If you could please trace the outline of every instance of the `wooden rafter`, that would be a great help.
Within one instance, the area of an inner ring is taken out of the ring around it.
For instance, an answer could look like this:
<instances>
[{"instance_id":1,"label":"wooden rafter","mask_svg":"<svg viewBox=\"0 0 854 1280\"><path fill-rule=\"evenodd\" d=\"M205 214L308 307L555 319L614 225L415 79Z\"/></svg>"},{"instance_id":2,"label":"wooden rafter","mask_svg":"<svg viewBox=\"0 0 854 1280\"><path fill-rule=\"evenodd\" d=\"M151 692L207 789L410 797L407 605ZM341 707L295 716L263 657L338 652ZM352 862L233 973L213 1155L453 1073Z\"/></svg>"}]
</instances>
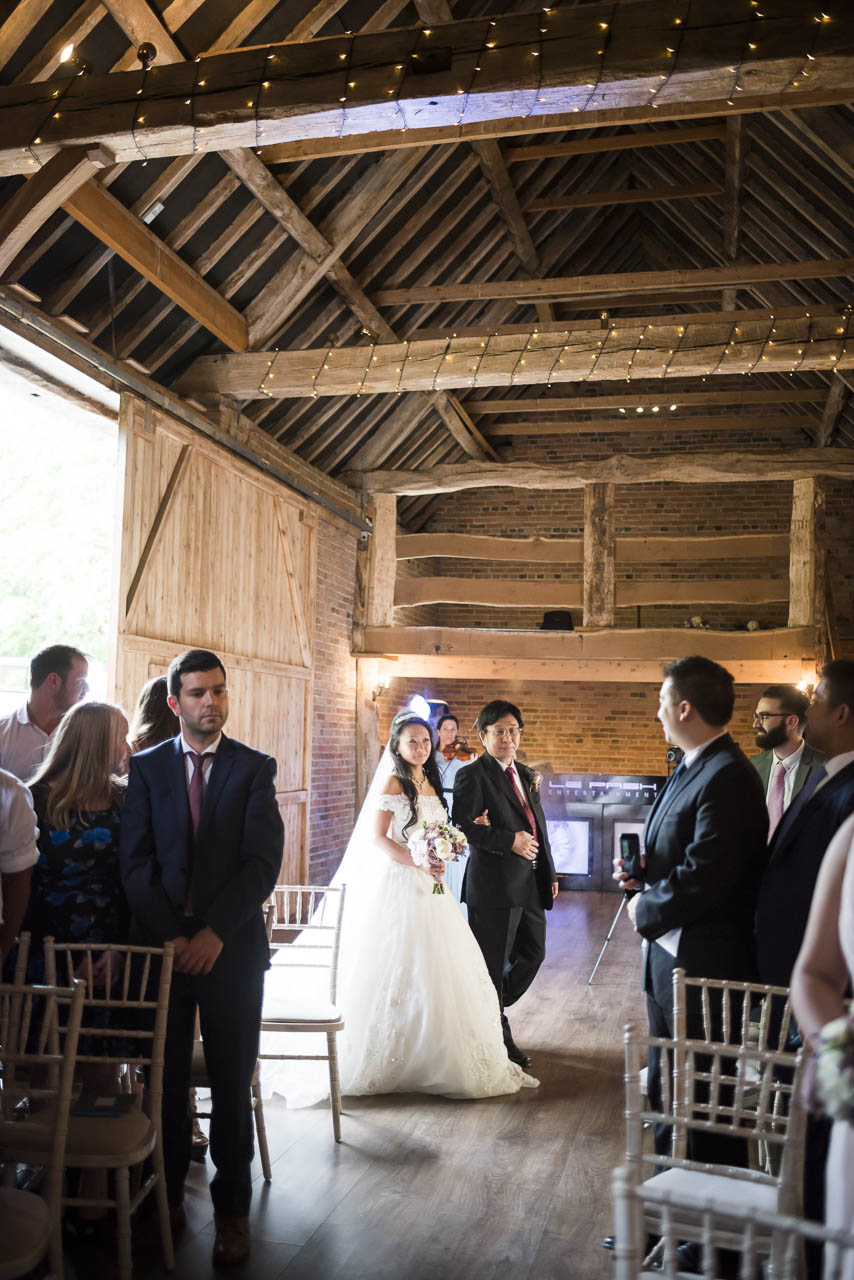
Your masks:
<instances>
[{"instance_id":1,"label":"wooden rafter","mask_svg":"<svg viewBox=\"0 0 854 1280\"><path fill-rule=\"evenodd\" d=\"M630 5L598 4L552 10L548 16L548 41L540 40L540 14L515 14L497 19L492 29L482 20L444 24L433 31L433 46L450 50L449 68L424 77L397 73L426 40L420 32L399 31L272 47L270 60L265 51L216 54L205 61L205 85L197 85L197 68L178 63L161 67L137 95L139 75L78 77L67 87L59 116L52 115L50 93L33 86L0 90L4 127L0 174L26 170L25 151L38 135L45 160L60 145L104 141L122 162L147 154L165 155L257 145L260 129L267 144L339 138L351 128L360 134L359 145L414 121L427 140L448 135L448 106L433 111L430 104L452 97L461 99L452 126L455 140L496 136L496 129L580 127L632 118L672 118L848 101L852 76L851 34L854 16L843 8L829 25L826 39L812 37L813 59L809 77L799 77L805 52L807 16L798 0L779 0L772 15L760 17L747 8L741 19L721 25L717 0L696 0L675 56L665 51L662 32L673 28L672 5L664 0L642 0ZM731 63L737 52L741 93L734 94ZM607 51L600 53L600 19L609 23ZM514 117L506 117L508 90L520 103ZM351 79L341 77L342 60Z\"/></svg>"},{"instance_id":2,"label":"wooden rafter","mask_svg":"<svg viewBox=\"0 0 854 1280\"><path fill-rule=\"evenodd\" d=\"M96 173L113 162L113 157L100 147L72 147L59 152L40 170L33 175L0 209L0 275L5 273L23 247L55 211L59 208Z\"/></svg>"},{"instance_id":3,"label":"wooden rafter","mask_svg":"<svg viewBox=\"0 0 854 1280\"><path fill-rule=\"evenodd\" d=\"M826 447L830 444L835 429L848 400L849 388L841 377L834 375L824 406L821 419L816 433L815 442L818 447Z\"/></svg>"},{"instance_id":4,"label":"wooden rafter","mask_svg":"<svg viewBox=\"0 0 854 1280\"><path fill-rule=\"evenodd\" d=\"M564 158L616 151L631 150L691 143L724 140L726 136L726 129L717 125L701 125L694 127L656 130L616 136L574 140L557 143L513 146L506 149L503 154L507 165L549 158Z\"/></svg>"},{"instance_id":5,"label":"wooden rafter","mask_svg":"<svg viewBox=\"0 0 854 1280\"><path fill-rule=\"evenodd\" d=\"M574 436L608 434L626 435L665 431L670 435L699 432L714 434L740 432L772 434L781 431L805 431L810 434L816 431L816 420L810 417L779 414L764 416L752 414L709 415L683 416L667 412L667 406L658 406L665 411L657 414L646 411L638 415L636 405L627 406L626 416L617 418L596 418L588 420L565 420L533 419L492 425L487 432L487 438L493 440L508 437Z\"/></svg>"},{"instance_id":6,"label":"wooden rafter","mask_svg":"<svg viewBox=\"0 0 854 1280\"><path fill-rule=\"evenodd\" d=\"M219 392L244 398L374 394L484 387L631 380L669 378L819 370L854 369L854 351L846 351L844 326L836 318L757 322L722 326L692 325L687 314L681 324L649 324L640 332L631 320L615 322L609 331L558 334L530 333L518 336L386 344L306 350L245 352L235 356L202 356L193 363L179 381L183 392Z\"/></svg>"},{"instance_id":7,"label":"wooden rafter","mask_svg":"<svg viewBox=\"0 0 854 1280\"><path fill-rule=\"evenodd\" d=\"M469 300L510 299L514 301L596 295L605 303L609 294L670 290L711 286L724 287L787 280L843 278L854 274L854 257L771 263L744 263L737 266L666 271L630 272L612 275L571 276L540 280L489 281L379 290L374 297L379 306L410 305L421 302L464 302Z\"/></svg>"},{"instance_id":8,"label":"wooden rafter","mask_svg":"<svg viewBox=\"0 0 854 1280\"><path fill-rule=\"evenodd\" d=\"M663 407L670 397L663 393L617 392L606 386L601 395L568 397L496 399L474 399L466 402L468 410L476 415L534 413L594 412L624 408L635 410L639 406L649 409L658 404ZM788 387L782 390L770 388L760 389L735 389L673 392L674 400L678 408L703 408L719 405L760 405L784 403L796 404L823 403L826 394L823 390Z\"/></svg>"},{"instance_id":9,"label":"wooden rafter","mask_svg":"<svg viewBox=\"0 0 854 1280\"><path fill-rule=\"evenodd\" d=\"M735 265L739 257L741 238L742 207L746 144L745 122L743 115L729 119L726 124L725 201L724 228L724 258L727 264ZM724 291L722 299L722 311L732 311L736 306L737 288L731 287Z\"/></svg>"},{"instance_id":10,"label":"wooden rafter","mask_svg":"<svg viewBox=\"0 0 854 1280\"><path fill-rule=\"evenodd\" d=\"M523 267L534 275L539 273L539 259L498 143L492 139L473 143L473 149L480 162L482 171L507 232L512 246Z\"/></svg>"},{"instance_id":11,"label":"wooden rafter","mask_svg":"<svg viewBox=\"0 0 854 1280\"><path fill-rule=\"evenodd\" d=\"M677 200L713 197L723 194L723 188L717 183L699 183L653 188L634 188L622 190L592 192L587 194L544 198L525 202L522 207L524 212L543 212L567 210L589 207L646 203L659 203Z\"/></svg>"},{"instance_id":12,"label":"wooden rafter","mask_svg":"<svg viewBox=\"0 0 854 1280\"><path fill-rule=\"evenodd\" d=\"M420 495L499 487L550 490L582 489L592 483L642 484L651 483L703 484L788 481L826 475L839 479L854 479L854 461L850 450L829 448L780 451L655 455L650 457L619 455L562 466L549 467L523 463L491 464L472 461L417 471L371 471L351 477L373 494Z\"/></svg>"}]
</instances>

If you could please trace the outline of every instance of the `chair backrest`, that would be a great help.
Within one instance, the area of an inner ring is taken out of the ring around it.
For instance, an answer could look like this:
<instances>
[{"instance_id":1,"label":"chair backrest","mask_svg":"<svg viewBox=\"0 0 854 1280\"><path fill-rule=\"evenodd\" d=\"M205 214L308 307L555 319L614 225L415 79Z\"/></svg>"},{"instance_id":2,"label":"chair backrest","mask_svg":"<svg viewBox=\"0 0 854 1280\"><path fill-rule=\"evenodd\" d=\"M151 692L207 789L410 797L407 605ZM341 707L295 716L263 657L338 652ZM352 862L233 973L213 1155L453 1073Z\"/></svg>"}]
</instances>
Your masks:
<instances>
[{"instance_id":1,"label":"chair backrest","mask_svg":"<svg viewBox=\"0 0 854 1280\"><path fill-rule=\"evenodd\" d=\"M619 1167L612 1174L616 1235L614 1280L637 1280L641 1276L646 1236L645 1215L654 1216L663 1245L662 1280L680 1280L677 1246L684 1238L696 1239L698 1217L701 1223L703 1255L702 1275L708 1280L722 1280L733 1275L731 1261L720 1255L721 1249L740 1254L738 1275L741 1280L754 1280L759 1274L773 1275L774 1280L802 1280L802 1242L809 1240L824 1244L825 1280L839 1280L845 1267L854 1265L854 1235L792 1216L761 1211L747 1203L742 1209L729 1200L725 1206L711 1198L703 1201L657 1185L657 1178L637 1186L628 1167Z\"/></svg>"},{"instance_id":2,"label":"chair backrest","mask_svg":"<svg viewBox=\"0 0 854 1280\"><path fill-rule=\"evenodd\" d=\"M0 984L0 1062L3 1084L0 1094L0 1159L16 1150L16 1139L19 1143L27 1132L40 1131L45 1139L39 1145L48 1155L47 1199L57 1226L61 1194L69 1111L86 984L75 980L64 988L48 985Z\"/></svg>"},{"instance_id":3,"label":"chair backrest","mask_svg":"<svg viewBox=\"0 0 854 1280\"><path fill-rule=\"evenodd\" d=\"M160 948L116 944L60 943L48 936L44 941L45 975L50 980L80 978L87 984L81 1026L81 1045L77 1063L111 1063L147 1067L152 1119L159 1123L167 1015L173 963L174 947L171 941Z\"/></svg>"},{"instance_id":4,"label":"chair backrest","mask_svg":"<svg viewBox=\"0 0 854 1280\"><path fill-rule=\"evenodd\" d=\"M25 985L29 958L31 936L29 932L23 931L18 936L15 944L17 948L13 981L15 985Z\"/></svg>"},{"instance_id":5,"label":"chair backrest","mask_svg":"<svg viewBox=\"0 0 854 1280\"><path fill-rule=\"evenodd\" d=\"M275 886L270 899L273 909L271 933L271 948L274 966L316 971L316 975L328 989L329 998L334 1002L337 992L337 970L346 892L345 884L337 887L281 884Z\"/></svg>"},{"instance_id":6,"label":"chair backrest","mask_svg":"<svg viewBox=\"0 0 854 1280\"><path fill-rule=\"evenodd\" d=\"M674 1040L689 1039L687 1024L688 1014L693 1013L690 1038L734 1044L751 1045L757 1048L785 1052L792 1023L791 996L789 988L784 987L701 977L688 977L682 967L673 970L673 1012Z\"/></svg>"},{"instance_id":7,"label":"chair backrest","mask_svg":"<svg viewBox=\"0 0 854 1280\"><path fill-rule=\"evenodd\" d=\"M794 1212L800 1205L799 1191L803 1162L805 1115L800 1102L800 1080L804 1060L802 1051L795 1055L712 1041L691 1041L650 1037L628 1024L624 1032L627 1134L626 1161L638 1183L656 1167L709 1168L685 1158L687 1134L705 1132L763 1142L782 1151L777 1173L725 1167L729 1176L776 1186L781 1211ZM640 1086L641 1059L655 1046L661 1054L661 1111L644 1109ZM670 1155L646 1153L643 1144L644 1122L670 1126L673 1136ZM748 1062L753 1070L749 1077L746 1069Z\"/></svg>"}]
</instances>

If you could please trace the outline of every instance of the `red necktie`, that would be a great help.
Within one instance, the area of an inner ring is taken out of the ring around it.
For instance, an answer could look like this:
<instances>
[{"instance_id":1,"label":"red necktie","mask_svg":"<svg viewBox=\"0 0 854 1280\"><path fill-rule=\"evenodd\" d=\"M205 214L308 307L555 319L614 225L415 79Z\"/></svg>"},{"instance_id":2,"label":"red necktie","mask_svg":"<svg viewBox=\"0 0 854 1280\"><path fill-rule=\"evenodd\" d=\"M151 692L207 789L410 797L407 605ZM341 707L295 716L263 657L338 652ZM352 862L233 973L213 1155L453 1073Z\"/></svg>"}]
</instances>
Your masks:
<instances>
[{"instance_id":1,"label":"red necktie","mask_svg":"<svg viewBox=\"0 0 854 1280\"><path fill-rule=\"evenodd\" d=\"M782 761L776 759L768 797L769 829L768 837L769 843L783 815L784 807L786 772Z\"/></svg>"},{"instance_id":2,"label":"red necktie","mask_svg":"<svg viewBox=\"0 0 854 1280\"><path fill-rule=\"evenodd\" d=\"M510 764L506 771L512 785L523 808L532 834L536 838L537 832L536 821L527 799L521 787L514 765Z\"/></svg>"},{"instance_id":3,"label":"red necktie","mask_svg":"<svg viewBox=\"0 0 854 1280\"><path fill-rule=\"evenodd\" d=\"M200 820L204 788L204 761L214 753L208 752L201 754L190 751L188 755L193 762L194 767L189 786L189 804L193 826L194 837L197 833Z\"/></svg>"}]
</instances>

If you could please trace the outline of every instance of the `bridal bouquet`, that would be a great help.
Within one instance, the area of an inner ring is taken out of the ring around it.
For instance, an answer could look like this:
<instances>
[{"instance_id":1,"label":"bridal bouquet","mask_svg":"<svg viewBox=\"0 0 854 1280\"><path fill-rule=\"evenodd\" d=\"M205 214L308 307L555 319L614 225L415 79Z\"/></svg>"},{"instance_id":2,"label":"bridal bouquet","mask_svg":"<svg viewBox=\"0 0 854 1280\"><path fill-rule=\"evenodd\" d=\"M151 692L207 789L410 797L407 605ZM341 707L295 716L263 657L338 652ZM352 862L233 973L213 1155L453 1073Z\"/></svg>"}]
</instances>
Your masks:
<instances>
[{"instance_id":1,"label":"bridal bouquet","mask_svg":"<svg viewBox=\"0 0 854 1280\"><path fill-rule=\"evenodd\" d=\"M834 1119L850 1121L854 1118L854 1016L850 1013L826 1024L820 1031L816 1065L815 1094L824 1114Z\"/></svg>"},{"instance_id":2,"label":"bridal bouquet","mask_svg":"<svg viewBox=\"0 0 854 1280\"><path fill-rule=\"evenodd\" d=\"M449 822L428 822L424 821L410 837L407 844L414 865L427 869L438 861L445 863L455 861L466 849L466 838L463 832ZM433 894L444 894L444 885L440 882L435 882L433 890Z\"/></svg>"}]
</instances>

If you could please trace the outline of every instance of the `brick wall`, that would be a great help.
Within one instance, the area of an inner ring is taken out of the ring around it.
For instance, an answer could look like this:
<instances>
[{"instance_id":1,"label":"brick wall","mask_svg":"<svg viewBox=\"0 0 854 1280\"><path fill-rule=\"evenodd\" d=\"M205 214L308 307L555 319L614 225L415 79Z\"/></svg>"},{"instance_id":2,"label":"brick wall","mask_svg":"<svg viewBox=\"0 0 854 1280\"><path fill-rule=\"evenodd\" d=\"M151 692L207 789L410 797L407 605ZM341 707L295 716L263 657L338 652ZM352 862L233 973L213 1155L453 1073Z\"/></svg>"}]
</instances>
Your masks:
<instances>
[{"instance_id":1,"label":"brick wall","mask_svg":"<svg viewBox=\"0 0 854 1280\"><path fill-rule=\"evenodd\" d=\"M353 826L355 803L355 663L351 655L352 625L358 533L322 518L318 520L317 581L314 649L314 704L309 853L311 883L327 883L339 863Z\"/></svg>"},{"instance_id":2,"label":"brick wall","mask_svg":"<svg viewBox=\"0 0 854 1280\"><path fill-rule=\"evenodd\" d=\"M520 758L535 766L557 772L666 774L665 747L661 728L655 718L658 705L658 685L622 683L536 682L451 681L394 679L380 704L381 736L385 742L392 716L407 705L414 694L446 701L466 733L482 706L496 697L505 697L519 706L526 724ZM739 685L731 732L749 756L757 752L750 723L762 686ZM469 741L478 742L474 732Z\"/></svg>"}]
</instances>

